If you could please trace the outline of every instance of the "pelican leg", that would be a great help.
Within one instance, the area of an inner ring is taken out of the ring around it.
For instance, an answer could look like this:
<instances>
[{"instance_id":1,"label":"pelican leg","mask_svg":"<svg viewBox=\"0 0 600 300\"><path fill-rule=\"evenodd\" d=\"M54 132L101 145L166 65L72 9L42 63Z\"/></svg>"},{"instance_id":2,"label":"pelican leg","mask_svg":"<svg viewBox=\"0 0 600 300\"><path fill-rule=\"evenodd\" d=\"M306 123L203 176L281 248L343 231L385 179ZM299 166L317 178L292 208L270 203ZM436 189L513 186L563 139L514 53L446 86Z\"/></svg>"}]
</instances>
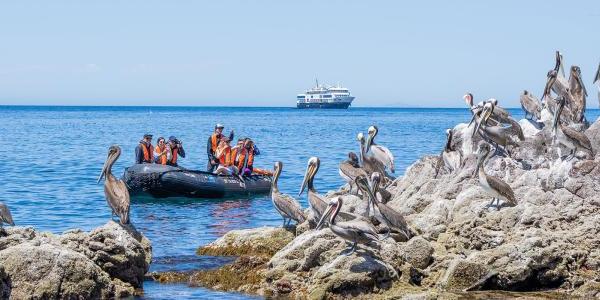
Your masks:
<instances>
[{"instance_id":1,"label":"pelican leg","mask_svg":"<svg viewBox=\"0 0 600 300\"><path fill-rule=\"evenodd\" d=\"M391 232L391 228L389 227L387 227L387 231L383 238L384 240L390 237Z\"/></svg>"},{"instance_id":2,"label":"pelican leg","mask_svg":"<svg viewBox=\"0 0 600 300\"><path fill-rule=\"evenodd\" d=\"M487 205L486 205L485 209L486 207L486 209L492 207L494 203L494 202L496 199L497 198L492 198L491 202Z\"/></svg>"},{"instance_id":3,"label":"pelican leg","mask_svg":"<svg viewBox=\"0 0 600 300\"><path fill-rule=\"evenodd\" d=\"M500 199L498 198L496 198L497 203L496 206L496 207L499 212L500 208Z\"/></svg>"},{"instance_id":4,"label":"pelican leg","mask_svg":"<svg viewBox=\"0 0 600 300\"><path fill-rule=\"evenodd\" d=\"M352 246L348 249L349 251L350 252L343 254L347 256L350 255L355 252L357 246L357 242L355 241Z\"/></svg>"},{"instance_id":5,"label":"pelican leg","mask_svg":"<svg viewBox=\"0 0 600 300\"><path fill-rule=\"evenodd\" d=\"M573 159L575 157L576 149L571 149L571 151L569 155L567 160L569 160L569 161Z\"/></svg>"}]
</instances>

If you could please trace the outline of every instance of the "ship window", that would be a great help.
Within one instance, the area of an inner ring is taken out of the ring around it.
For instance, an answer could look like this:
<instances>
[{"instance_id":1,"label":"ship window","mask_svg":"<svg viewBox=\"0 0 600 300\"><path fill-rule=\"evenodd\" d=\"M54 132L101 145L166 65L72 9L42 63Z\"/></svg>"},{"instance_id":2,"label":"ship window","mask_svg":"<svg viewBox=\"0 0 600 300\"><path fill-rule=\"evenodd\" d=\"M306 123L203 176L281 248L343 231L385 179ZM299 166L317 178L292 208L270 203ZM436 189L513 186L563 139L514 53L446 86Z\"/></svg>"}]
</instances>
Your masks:
<instances>
[{"instance_id":1,"label":"ship window","mask_svg":"<svg viewBox=\"0 0 600 300\"><path fill-rule=\"evenodd\" d=\"M302 96L297 96L298 99L303 99L306 97Z\"/></svg>"}]
</instances>

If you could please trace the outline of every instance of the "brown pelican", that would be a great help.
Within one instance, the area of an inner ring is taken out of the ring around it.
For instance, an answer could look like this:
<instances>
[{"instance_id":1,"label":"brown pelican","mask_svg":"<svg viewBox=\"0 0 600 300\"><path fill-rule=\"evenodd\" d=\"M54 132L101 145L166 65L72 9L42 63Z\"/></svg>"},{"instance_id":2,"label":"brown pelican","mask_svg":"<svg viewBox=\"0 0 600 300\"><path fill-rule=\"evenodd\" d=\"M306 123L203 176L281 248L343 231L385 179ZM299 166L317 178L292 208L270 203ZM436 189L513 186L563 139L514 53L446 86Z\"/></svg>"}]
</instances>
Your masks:
<instances>
[{"instance_id":1,"label":"brown pelican","mask_svg":"<svg viewBox=\"0 0 600 300\"><path fill-rule=\"evenodd\" d=\"M3 223L10 224L8 225L14 226L15 224L12 217L11 213L7 205L1 202L0 203L0 230L3 226Z\"/></svg>"},{"instance_id":2,"label":"brown pelican","mask_svg":"<svg viewBox=\"0 0 600 300\"><path fill-rule=\"evenodd\" d=\"M376 172L372 173L374 174L371 174L369 186L370 186L373 194L376 198L375 199L385 204L385 203L389 202L392 198L392 193L387 190L388 189L382 188L381 187L381 177L380 173ZM376 182L377 180L377 184L373 183L375 182L375 177L377 177Z\"/></svg>"},{"instance_id":3,"label":"brown pelican","mask_svg":"<svg viewBox=\"0 0 600 300\"><path fill-rule=\"evenodd\" d=\"M545 101L546 105L550 111L554 114L557 109L556 105L557 101L551 97L550 93L553 87L557 81L557 70L551 70L548 74L547 80L542 97L542 99L546 99ZM573 123L573 114L569 107L564 107L560 115L561 120L568 123ZM572 96L567 86L565 90L557 95L560 97L565 97L566 102L573 102Z\"/></svg>"},{"instance_id":4,"label":"brown pelican","mask_svg":"<svg viewBox=\"0 0 600 300\"><path fill-rule=\"evenodd\" d=\"M536 98L525 89L523 93L520 97L520 103L522 108L525 113L525 119L529 115L537 121L540 120L542 107L539 100Z\"/></svg>"},{"instance_id":5,"label":"brown pelican","mask_svg":"<svg viewBox=\"0 0 600 300\"><path fill-rule=\"evenodd\" d=\"M326 209L317 226L319 230L323 225L329 215L329 229L336 235L353 244L349 249L349 252L345 255L349 255L355 251L358 243L364 244L368 244L379 241L379 237L376 228L369 222L359 219L355 219L350 221L336 222L336 218L343 204L342 198L337 196L337 199L332 199Z\"/></svg>"},{"instance_id":6,"label":"brown pelican","mask_svg":"<svg viewBox=\"0 0 600 300\"><path fill-rule=\"evenodd\" d=\"M584 149L590 152L593 157L593 150L590 141L586 135L571 128L567 126L563 126L558 117L561 113L565 105L565 101L564 97L559 97L557 100L558 103L557 112L555 112L553 120L553 135L557 142L562 144L571 150L570 159L574 157L578 149Z\"/></svg>"},{"instance_id":7,"label":"brown pelican","mask_svg":"<svg viewBox=\"0 0 600 300\"><path fill-rule=\"evenodd\" d=\"M456 170L461 166L462 156L461 151L454 150L452 146L452 141L453 133L452 129L446 129L446 133L447 137L446 143L440 155L436 172L436 176L442 164L452 172Z\"/></svg>"},{"instance_id":8,"label":"brown pelican","mask_svg":"<svg viewBox=\"0 0 600 300\"><path fill-rule=\"evenodd\" d=\"M598 96L599 106L600 104L600 64L599 62L598 68L595 75L593 83L594 84L598 83Z\"/></svg>"},{"instance_id":9,"label":"brown pelican","mask_svg":"<svg viewBox=\"0 0 600 300\"><path fill-rule=\"evenodd\" d=\"M376 144L374 140L378 133L378 129L377 126L370 126L368 130L368 135L366 147L366 152L368 153L370 152L375 159L379 161L387 168L393 173L395 173L394 158L393 154L391 152L387 147Z\"/></svg>"},{"instance_id":10,"label":"brown pelican","mask_svg":"<svg viewBox=\"0 0 600 300\"><path fill-rule=\"evenodd\" d=\"M320 166L320 159L317 157L311 157L308 162L307 167L300 191L298 195L300 196L308 186L308 201L312 210L319 219L323 214L327 208L327 204L323 198L317 192L314 187L314 178Z\"/></svg>"},{"instance_id":11,"label":"brown pelican","mask_svg":"<svg viewBox=\"0 0 600 300\"><path fill-rule=\"evenodd\" d=\"M369 196L371 204L374 208L374 216L389 228L388 232L386 234L385 238L387 238L391 232L397 233L401 236L401 240L406 241L410 239L412 235L407 223L402 215L390 207L376 199L370 186L363 184L366 182L361 182L361 188L366 189ZM380 177L380 173L374 173L371 178L373 187L379 186ZM357 185L359 180L357 177Z\"/></svg>"},{"instance_id":12,"label":"brown pelican","mask_svg":"<svg viewBox=\"0 0 600 300\"><path fill-rule=\"evenodd\" d=\"M507 146L510 145L518 146L518 144L512 140L512 136L516 131L513 124L507 127L503 126L487 126L486 123L492 113L494 107L493 103L486 103L480 118L476 118L477 126L473 132L473 136L477 132L485 139L490 141L491 143L495 144L495 155L501 151L499 150L507 151ZM502 145L502 149L498 148Z\"/></svg>"},{"instance_id":13,"label":"brown pelican","mask_svg":"<svg viewBox=\"0 0 600 300\"><path fill-rule=\"evenodd\" d=\"M372 174L374 172L379 172L385 175L385 166L379 161L372 157L367 155L365 147L366 143L365 138L362 132L357 134L357 138L360 148L360 159L362 166L362 168L366 171L368 175ZM393 178L387 177L388 180Z\"/></svg>"},{"instance_id":14,"label":"brown pelican","mask_svg":"<svg viewBox=\"0 0 600 300\"><path fill-rule=\"evenodd\" d=\"M359 159L357 155L353 152L348 152L348 160L345 161L339 164L339 173L341 177L345 179L350 186L350 192L352 192L352 188L354 184L354 179L358 176L362 175L367 176L366 171L361 168L359 163Z\"/></svg>"},{"instance_id":15,"label":"brown pelican","mask_svg":"<svg viewBox=\"0 0 600 300\"><path fill-rule=\"evenodd\" d=\"M105 176L104 188L105 196L108 204L112 211L111 216L116 215L119 217L121 224L129 224L130 196L125 183L121 180L112 175L112 167L121 154L121 150L119 146L113 144L109 149L107 158L102 169L102 171L98 179L98 184Z\"/></svg>"},{"instance_id":16,"label":"brown pelican","mask_svg":"<svg viewBox=\"0 0 600 300\"><path fill-rule=\"evenodd\" d=\"M272 184L272 189L271 194L272 202L274 206L279 213L283 218L283 226L286 227L286 218L288 221L287 225L289 225L292 219L298 223L303 223L306 219L302 210L301 206L297 200L286 194L284 194L279 191L277 183L282 171L282 162L278 161L274 164L274 172Z\"/></svg>"},{"instance_id":17,"label":"brown pelican","mask_svg":"<svg viewBox=\"0 0 600 300\"><path fill-rule=\"evenodd\" d=\"M566 93L568 86L568 82L565 76L565 74L562 59L562 54L558 51L556 51L555 65L554 69L548 72L548 76L550 76L550 72L554 71L556 75L556 81L551 87L554 92L559 95Z\"/></svg>"},{"instance_id":18,"label":"brown pelican","mask_svg":"<svg viewBox=\"0 0 600 300\"><path fill-rule=\"evenodd\" d=\"M474 171L473 176L478 172L479 182L480 186L493 197L491 203L487 207L492 206L495 200L497 201L496 208L500 210L500 198L512 206L518 205L513 191L509 185L499 178L486 174L484 168L484 162L490 151L490 145L484 142L481 142L476 153L478 157L477 167Z\"/></svg>"},{"instance_id":19,"label":"brown pelican","mask_svg":"<svg viewBox=\"0 0 600 300\"><path fill-rule=\"evenodd\" d=\"M471 120L467 126L471 126L477 116L480 116L486 103L492 103L495 107L491 120L494 124L492 125L498 125L501 123L511 123L510 117L510 113L503 108L498 106L498 100L494 98L491 98L485 101L482 101L475 105L472 105L473 101L473 94L469 93L463 96L463 97L468 105L471 104L470 110L473 116Z\"/></svg>"},{"instance_id":20,"label":"brown pelican","mask_svg":"<svg viewBox=\"0 0 600 300\"><path fill-rule=\"evenodd\" d=\"M569 81L569 90L572 96L573 101L571 104L571 108L573 115L573 120L578 123L581 123L585 121L586 99L587 95L587 91L582 80L581 75L581 69L577 66L571 66Z\"/></svg>"}]
</instances>

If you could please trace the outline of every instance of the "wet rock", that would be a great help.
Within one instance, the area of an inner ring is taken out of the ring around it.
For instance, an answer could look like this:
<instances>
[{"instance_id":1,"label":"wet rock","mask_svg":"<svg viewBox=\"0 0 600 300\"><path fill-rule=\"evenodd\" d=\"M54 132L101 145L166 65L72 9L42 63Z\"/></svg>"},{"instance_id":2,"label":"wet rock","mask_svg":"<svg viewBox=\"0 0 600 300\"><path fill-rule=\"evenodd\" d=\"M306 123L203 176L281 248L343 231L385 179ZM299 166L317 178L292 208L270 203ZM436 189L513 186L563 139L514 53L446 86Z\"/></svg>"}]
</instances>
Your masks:
<instances>
[{"instance_id":1,"label":"wet rock","mask_svg":"<svg viewBox=\"0 0 600 300\"><path fill-rule=\"evenodd\" d=\"M260 228L237 230L230 231L220 238L209 244L201 247L197 250L197 254L202 255L215 255L226 256L249 255L262 255L271 256L290 242L294 238L294 234L291 229L287 228L273 227L260 227Z\"/></svg>"}]
</instances>

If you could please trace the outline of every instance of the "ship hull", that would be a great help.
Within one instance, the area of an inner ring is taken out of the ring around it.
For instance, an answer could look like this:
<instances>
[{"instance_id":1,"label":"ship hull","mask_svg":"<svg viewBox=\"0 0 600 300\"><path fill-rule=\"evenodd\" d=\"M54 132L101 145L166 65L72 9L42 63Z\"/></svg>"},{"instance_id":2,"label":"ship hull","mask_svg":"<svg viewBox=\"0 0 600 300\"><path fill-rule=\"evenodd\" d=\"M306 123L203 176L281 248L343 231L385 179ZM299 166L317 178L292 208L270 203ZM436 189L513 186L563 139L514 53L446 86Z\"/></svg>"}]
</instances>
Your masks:
<instances>
[{"instance_id":1,"label":"ship hull","mask_svg":"<svg viewBox=\"0 0 600 300\"><path fill-rule=\"evenodd\" d=\"M340 103L297 103L297 108L300 109L347 109L351 104L351 102L342 102Z\"/></svg>"}]
</instances>

